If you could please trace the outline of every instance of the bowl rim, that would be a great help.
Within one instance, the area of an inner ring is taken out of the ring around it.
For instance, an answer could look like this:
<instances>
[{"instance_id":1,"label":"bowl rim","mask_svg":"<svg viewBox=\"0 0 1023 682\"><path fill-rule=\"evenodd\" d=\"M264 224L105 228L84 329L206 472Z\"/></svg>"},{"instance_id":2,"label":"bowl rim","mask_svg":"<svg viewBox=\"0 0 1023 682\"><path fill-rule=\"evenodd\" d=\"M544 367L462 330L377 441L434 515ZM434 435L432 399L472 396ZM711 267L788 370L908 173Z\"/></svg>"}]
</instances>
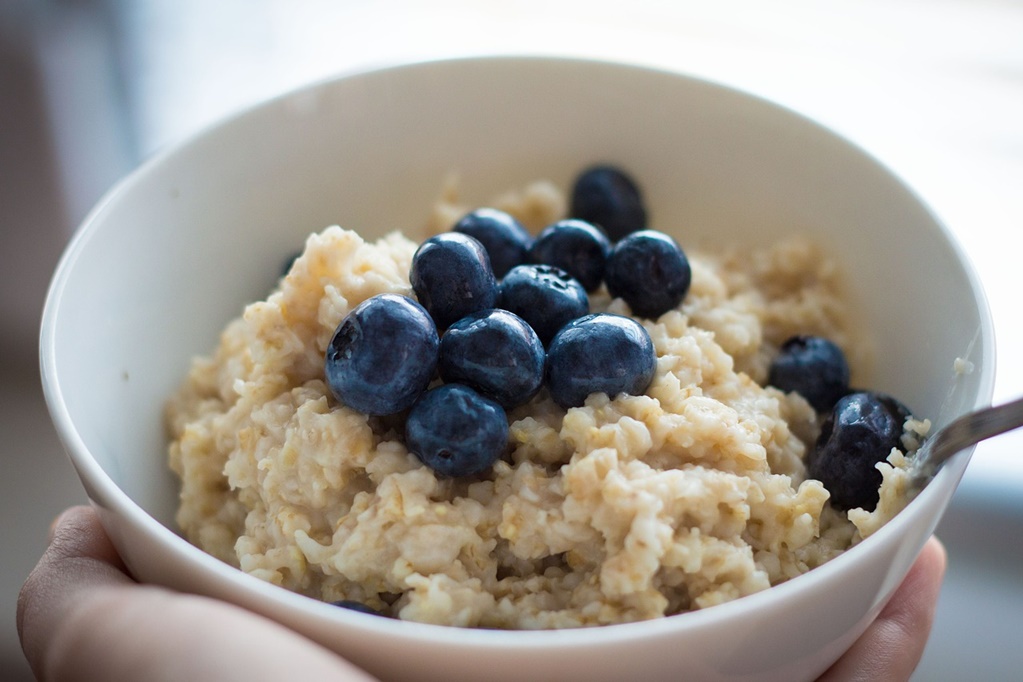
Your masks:
<instances>
[{"instance_id":1,"label":"bowl rim","mask_svg":"<svg viewBox=\"0 0 1023 682\"><path fill-rule=\"evenodd\" d=\"M116 484L91 453L78 431L66 403L57 368L56 329L59 323L62 293L78 259L97 228L106 209L153 170L184 149L255 112L353 78L374 77L393 70L448 68L464 64L534 62L652 72L717 88L767 106L823 131L868 161L922 209L956 257L970 285L981 323L974 340L981 342L984 361L973 408L989 404L993 394L996 360L994 330L988 300L974 265L957 238L920 195L881 160L841 134L787 106L720 81L679 70L618 60L535 54L498 54L436 58L345 70L239 109L150 157L109 189L80 223L57 264L45 298L39 335L40 369L44 395L53 422L69 458L86 489L92 504L116 515L200 572L209 572L217 585L234 587L253 599L266 600L280 607L376 632L465 647L551 649L584 647L643 638L659 633L679 633L736 617L779 600L808 582L842 570L861 545L870 546L898 533L924 501L958 484L973 448L963 452L929 486L900 513L862 542L815 569L765 590L723 604L670 617L595 627L581 627L551 630L497 630L448 626L377 617L336 607L271 584L219 560L195 546L155 518Z\"/></svg>"}]
</instances>

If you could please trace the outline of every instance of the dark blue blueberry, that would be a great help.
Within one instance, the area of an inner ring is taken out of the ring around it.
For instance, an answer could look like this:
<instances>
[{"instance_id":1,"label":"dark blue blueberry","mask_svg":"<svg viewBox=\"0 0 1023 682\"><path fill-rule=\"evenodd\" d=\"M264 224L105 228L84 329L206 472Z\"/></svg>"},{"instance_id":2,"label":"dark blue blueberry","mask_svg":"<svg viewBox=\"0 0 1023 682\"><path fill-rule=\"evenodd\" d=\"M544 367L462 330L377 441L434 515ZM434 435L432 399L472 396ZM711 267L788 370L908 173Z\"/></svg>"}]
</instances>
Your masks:
<instances>
[{"instance_id":1,"label":"dark blue blueberry","mask_svg":"<svg viewBox=\"0 0 1023 682\"><path fill-rule=\"evenodd\" d=\"M431 315L439 329L444 329L452 323L473 312L494 307L497 295L497 283L486 250L478 240L462 233L450 232L432 237L421 244L413 257L410 275L410 282L419 301Z\"/></svg>"},{"instance_id":2,"label":"dark blue blueberry","mask_svg":"<svg viewBox=\"0 0 1023 682\"><path fill-rule=\"evenodd\" d=\"M438 367L443 382L464 384L509 409L526 402L538 392L543 382L546 355L543 345L533 329L520 317L506 310L492 309L471 314L450 326L441 338Z\"/></svg>"},{"instance_id":3,"label":"dark blue blueberry","mask_svg":"<svg viewBox=\"0 0 1023 682\"><path fill-rule=\"evenodd\" d=\"M534 330L545 348L565 324L590 312L588 296L580 283L558 267L546 265L522 265L514 268L507 274L500 285L498 307L514 313L526 321Z\"/></svg>"},{"instance_id":4,"label":"dark blue blueberry","mask_svg":"<svg viewBox=\"0 0 1023 682\"><path fill-rule=\"evenodd\" d=\"M654 320L664 313L675 308L681 303L688 291L691 283L692 273L688 259L674 239L664 233L652 230L641 230L628 235L616 243L607 263L605 278L609 293L624 300L635 315Z\"/></svg>"},{"instance_id":5,"label":"dark blue blueberry","mask_svg":"<svg viewBox=\"0 0 1023 682\"><path fill-rule=\"evenodd\" d=\"M369 415L389 415L410 407L427 387L436 369L439 346L439 338L435 325L423 307L409 298L393 294L382 294L366 300L349 313L337 328L325 354L325 371L327 382L334 396L345 405Z\"/></svg>"},{"instance_id":6,"label":"dark blue blueberry","mask_svg":"<svg viewBox=\"0 0 1023 682\"><path fill-rule=\"evenodd\" d=\"M906 408L886 395L871 392L860 392L850 394L840 399L823 423L821 433L808 460L808 477L821 481L829 493L832 507L843 511L854 508L861 508L872 511L877 507L882 476L874 466L887 458L893 448L901 448L904 420L896 414Z\"/></svg>"},{"instance_id":7,"label":"dark blue blueberry","mask_svg":"<svg viewBox=\"0 0 1023 682\"><path fill-rule=\"evenodd\" d=\"M855 394L862 394L869 395L872 400L876 400L888 413L899 427L903 429L906 422L912 415L911 410L900 401L885 393L856 388L850 388L842 398ZM822 428L832 428L835 415L835 406L823 416ZM806 456L806 464L808 468L814 466L819 449L815 447L809 450ZM902 431L900 433L900 440Z\"/></svg>"},{"instance_id":8,"label":"dark blue blueberry","mask_svg":"<svg viewBox=\"0 0 1023 682\"><path fill-rule=\"evenodd\" d=\"M342 608L372 615L381 616L382 614L376 610L360 602L352 600L341 600L337 601L331 602L332 605Z\"/></svg>"},{"instance_id":9,"label":"dark blue blueberry","mask_svg":"<svg viewBox=\"0 0 1023 682\"><path fill-rule=\"evenodd\" d=\"M411 410L406 421L406 446L414 455L439 475L447 477L462 477L476 475L487 471L506 449L509 431L506 414L500 405L465 386L457 384L443 384L424 393Z\"/></svg>"},{"instance_id":10,"label":"dark blue blueberry","mask_svg":"<svg viewBox=\"0 0 1023 682\"><path fill-rule=\"evenodd\" d=\"M849 393L850 370L842 350L828 339L814 336L795 336L785 342L770 366L768 384L786 392L796 392L803 396L819 414L830 410L841 397Z\"/></svg>"},{"instance_id":11,"label":"dark blue blueberry","mask_svg":"<svg viewBox=\"0 0 1023 682\"><path fill-rule=\"evenodd\" d=\"M611 249L611 244L605 234L592 224L581 220L570 219L557 222L545 228L535 239L529 251L529 260L533 263L551 265L561 268L581 283L587 293L598 289L603 279L606 261Z\"/></svg>"},{"instance_id":12,"label":"dark blue blueberry","mask_svg":"<svg viewBox=\"0 0 1023 682\"><path fill-rule=\"evenodd\" d=\"M532 237L520 222L506 212L490 208L480 208L468 214L455 224L453 230L470 236L480 241L489 255L494 275L498 278L503 277L512 267L526 262L527 253L532 241Z\"/></svg>"},{"instance_id":13,"label":"dark blue blueberry","mask_svg":"<svg viewBox=\"0 0 1023 682\"><path fill-rule=\"evenodd\" d=\"M646 328L630 318L613 314L599 313L580 318L565 326L552 341L548 352L547 385L553 400L565 409L583 405L587 396L593 393L604 393L613 398L620 394L641 395L653 379L656 366L656 352Z\"/></svg>"},{"instance_id":14,"label":"dark blue blueberry","mask_svg":"<svg viewBox=\"0 0 1023 682\"><path fill-rule=\"evenodd\" d=\"M873 394L889 412L902 429L906 422L912 415L911 410L901 402L893 397L884 393L874 392Z\"/></svg>"},{"instance_id":15,"label":"dark blue blueberry","mask_svg":"<svg viewBox=\"0 0 1023 682\"><path fill-rule=\"evenodd\" d=\"M622 170L612 166L603 165L591 168L580 174L576 180L572 190L570 216L600 225L612 240L616 241L635 231L643 229L647 226L647 216L641 194L635 182Z\"/></svg>"}]
</instances>

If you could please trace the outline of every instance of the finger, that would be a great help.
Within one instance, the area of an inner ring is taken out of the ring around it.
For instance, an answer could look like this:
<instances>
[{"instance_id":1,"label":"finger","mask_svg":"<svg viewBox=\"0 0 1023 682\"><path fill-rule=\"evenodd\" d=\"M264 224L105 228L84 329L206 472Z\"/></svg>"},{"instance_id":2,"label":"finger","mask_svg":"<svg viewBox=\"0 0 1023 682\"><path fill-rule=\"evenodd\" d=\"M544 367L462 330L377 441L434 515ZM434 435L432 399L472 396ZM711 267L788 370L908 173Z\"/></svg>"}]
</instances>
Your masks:
<instances>
[{"instance_id":1,"label":"finger","mask_svg":"<svg viewBox=\"0 0 1023 682\"><path fill-rule=\"evenodd\" d=\"M897 681L908 680L920 661L933 623L936 606L947 562L947 555L943 545L933 536L926 544L904 580L891 599L868 629L820 680L831 682L845 681Z\"/></svg>"},{"instance_id":2,"label":"finger","mask_svg":"<svg viewBox=\"0 0 1023 682\"><path fill-rule=\"evenodd\" d=\"M70 609L79 602L81 593L85 590L103 586L115 586L131 584L122 562L98 522L93 511L87 507L74 507L61 514L50 529L51 543L21 589L17 606L17 627L25 655L39 677L47 644Z\"/></svg>"},{"instance_id":3,"label":"finger","mask_svg":"<svg viewBox=\"0 0 1023 682\"><path fill-rule=\"evenodd\" d=\"M53 541L21 591L18 609L18 627L26 655L39 681L73 682L99 679L112 681L213 679L229 681L310 678L365 680L372 679L329 651L279 625L241 609L214 600L177 594L157 587L136 585L129 577L92 509L76 508L64 513L53 530Z\"/></svg>"}]
</instances>

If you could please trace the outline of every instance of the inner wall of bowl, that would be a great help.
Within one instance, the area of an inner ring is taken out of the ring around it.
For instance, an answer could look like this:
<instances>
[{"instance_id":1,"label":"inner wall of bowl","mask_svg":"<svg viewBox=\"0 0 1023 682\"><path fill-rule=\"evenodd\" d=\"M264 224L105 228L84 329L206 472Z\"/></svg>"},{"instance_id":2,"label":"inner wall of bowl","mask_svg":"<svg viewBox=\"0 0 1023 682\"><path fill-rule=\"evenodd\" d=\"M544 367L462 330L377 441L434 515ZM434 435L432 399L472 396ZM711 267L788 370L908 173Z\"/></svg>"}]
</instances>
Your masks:
<instances>
[{"instance_id":1,"label":"inner wall of bowl","mask_svg":"<svg viewBox=\"0 0 1023 682\"><path fill-rule=\"evenodd\" d=\"M73 426L92 455L126 493L164 524L173 527L177 486L167 467L163 409L168 396L185 376L192 355L212 352L220 330L250 302L269 293L286 259L310 233L336 223L373 238L395 229L418 230L449 173L460 173L466 203L479 204L507 189L544 177L566 188L579 168L596 161L614 161L632 171L645 189L654 227L670 232L684 245L764 243L795 233L810 233L840 260L877 353L868 384L900 397L920 414L944 419L971 407L991 384L990 339L976 340L986 315L980 293L947 236L915 198L872 160L820 128L780 108L714 85L662 72L581 62L496 59L423 64L343 79L281 98L239 117L150 162L122 184L91 217L67 259L54 326L55 371ZM957 356L971 360L979 371L957 375L952 368Z\"/></svg>"}]
</instances>

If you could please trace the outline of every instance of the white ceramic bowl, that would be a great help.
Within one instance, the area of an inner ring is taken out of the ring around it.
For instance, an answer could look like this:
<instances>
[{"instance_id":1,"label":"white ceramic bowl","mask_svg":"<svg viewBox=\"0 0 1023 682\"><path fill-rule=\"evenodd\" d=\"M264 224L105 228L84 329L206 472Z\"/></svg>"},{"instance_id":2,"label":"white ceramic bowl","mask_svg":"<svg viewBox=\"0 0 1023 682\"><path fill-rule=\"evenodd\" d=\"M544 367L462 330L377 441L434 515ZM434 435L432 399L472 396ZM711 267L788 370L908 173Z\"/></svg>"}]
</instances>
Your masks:
<instances>
[{"instance_id":1,"label":"white ceramic bowl","mask_svg":"<svg viewBox=\"0 0 1023 682\"><path fill-rule=\"evenodd\" d=\"M176 483L168 468L161 410L195 354L210 353L224 324L273 285L283 259L308 233L338 222L368 235L420 224L448 172L461 171L469 203L540 177L566 184L581 166L597 160L616 160L640 177L656 227L673 233L683 245L743 241L765 243L796 231L811 235L840 257L879 352L869 386L894 394L939 425L990 400L994 373L992 325L980 285L954 239L915 195L875 160L823 128L785 109L721 86L672 73L596 62L537 58L488 58L425 63L347 76L282 97L243 113L148 162L116 187L87 218L59 264L46 305L41 340L42 374L49 407L67 451L116 546L138 579L229 600L282 622L387 679L510 679L659 679L796 680L816 677L850 645L887 600L940 518L968 462L961 455L901 515L864 542L825 566L770 590L707 610L661 620L593 629L546 632L467 630L387 620L330 607L243 575L185 542L175 532ZM973 373L954 375L955 358L972 361Z\"/></svg>"}]
</instances>

